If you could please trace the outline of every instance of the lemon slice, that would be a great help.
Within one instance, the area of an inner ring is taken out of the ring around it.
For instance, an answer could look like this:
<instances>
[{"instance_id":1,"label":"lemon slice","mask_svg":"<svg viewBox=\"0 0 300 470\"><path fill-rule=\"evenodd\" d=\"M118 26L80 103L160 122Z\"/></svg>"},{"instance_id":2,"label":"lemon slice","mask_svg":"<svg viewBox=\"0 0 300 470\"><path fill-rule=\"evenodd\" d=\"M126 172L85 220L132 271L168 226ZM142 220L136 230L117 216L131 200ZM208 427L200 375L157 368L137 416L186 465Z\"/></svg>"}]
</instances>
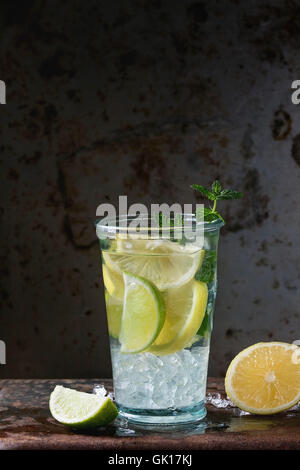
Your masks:
<instances>
[{"instance_id":1,"label":"lemon slice","mask_svg":"<svg viewBox=\"0 0 300 470\"><path fill-rule=\"evenodd\" d=\"M108 268L116 274L121 274L126 271L145 278L149 280L155 284L159 290L164 290L172 288L177 288L189 282L195 275L202 263L204 256L204 250L200 250L193 252L185 247L174 242L159 240L132 240L134 241L117 239L117 252L103 252L103 257Z\"/></svg>"},{"instance_id":2,"label":"lemon slice","mask_svg":"<svg viewBox=\"0 0 300 470\"><path fill-rule=\"evenodd\" d=\"M61 423L76 428L85 429L89 429L107 425L117 417L118 411L115 405L109 397L103 397L92 394L81 392L61 386L56 386L50 397L49 405L52 416Z\"/></svg>"},{"instance_id":3,"label":"lemon slice","mask_svg":"<svg viewBox=\"0 0 300 470\"><path fill-rule=\"evenodd\" d=\"M105 265L104 264L102 268L103 274L103 278L104 284L107 290L110 295L116 297L120 300L123 300L124 294L124 283L122 275L120 275L114 271L112 271Z\"/></svg>"},{"instance_id":4,"label":"lemon slice","mask_svg":"<svg viewBox=\"0 0 300 470\"><path fill-rule=\"evenodd\" d=\"M174 353L192 344L194 338L202 323L206 310L208 295L207 285L199 281L193 280L191 282L175 290L170 290L165 294L166 308L166 318L162 330L154 344L149 348L149 352L158 355L165 355Z\"/></svg>"},{"instance_id":5,"label":"lemon slice","mask_svg":"<svg viewBox=\"0 0 300 470\"><path fill-rule=\"evenodd\" d=\"M281 411L286 410L295 405L300 399L300 363L299 358L295 357L295 353L296 346L290 344L278 342L262 342L249 347L241 352L234 358L229 367L226 374L225 383L226 392L229 397L239 408L252 413L265 415L277 413Z\"/></svg>"},{"instance_id":6,"label":"lemon slice","mask_svg":"<svg viewBox=\"0 0 300 470\"><path fill-rule=\"evenodd\" d=\"M115 338L118 338L120 333L122 317L123 303L118 297L111 296L107 291L105 294L106 307L108 326L109 335Z\"/></svg>"},{"instance_id":7,"label":"lemon slice","mask_svg":"<svg viewBox=\"0 0 300 470\"><path fill-rule=\"evenodd\" d=\"M119 338L122 353L135 353L140 352L148 348L156 338L160 332L165 320L165 305L162 295L152 283L146 279L128 273L124 273L125 289L125 293L124 306L122 316L121 330Z\"/></svg>"}]
</instances>

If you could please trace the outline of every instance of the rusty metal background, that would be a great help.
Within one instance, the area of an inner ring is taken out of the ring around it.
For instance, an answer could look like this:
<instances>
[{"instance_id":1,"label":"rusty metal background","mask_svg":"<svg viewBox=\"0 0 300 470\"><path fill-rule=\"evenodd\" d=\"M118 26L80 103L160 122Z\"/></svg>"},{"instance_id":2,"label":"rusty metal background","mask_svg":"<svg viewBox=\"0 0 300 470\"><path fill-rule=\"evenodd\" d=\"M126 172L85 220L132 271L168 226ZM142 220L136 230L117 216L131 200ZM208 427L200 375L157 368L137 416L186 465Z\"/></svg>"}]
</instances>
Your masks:
<instances>
[{"instance_id":1,"label":"rusty metal background","mask_svg":"<svg viewBox=\"0 0 300 470\"><path fill-rule=\"evenodd\" d=\"M128 194L129 202L196 202L196 196L188 187L195 182L207 184L216 178L246 194L242 201L223 203L221 209L227 222L222 234L219 259L219 289L210 364L210 374L223 376L230 360L240 349L257 341L270 340L292 341L300 338L299 293L300 263L299 235L300 157L300 107L291 103L291 82L300 78L300 5L298 1L128 1L98 1L46 2L34 0L20 3L0 2L0 79L6 82L7 104L0 107L1 203L1 284L0 337L7 344L7 365L0 365L0 377L89 377L110 375L109 353L100 272L100 259L93 224L96 208L102 202L117 202L118 194Z\"/></svg>"}]
</instances>

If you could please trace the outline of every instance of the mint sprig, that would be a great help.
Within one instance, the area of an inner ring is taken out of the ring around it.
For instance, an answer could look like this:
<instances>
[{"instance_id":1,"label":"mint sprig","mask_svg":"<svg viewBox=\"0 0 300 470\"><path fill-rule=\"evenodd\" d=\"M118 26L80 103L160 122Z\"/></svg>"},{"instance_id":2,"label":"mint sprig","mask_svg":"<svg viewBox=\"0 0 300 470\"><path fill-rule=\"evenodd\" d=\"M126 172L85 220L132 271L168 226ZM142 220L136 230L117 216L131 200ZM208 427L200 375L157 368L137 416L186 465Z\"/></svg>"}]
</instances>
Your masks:
<instances>
[{"instance_id":1,"label":"mint sprig","mask_svg":"<svg viewBox=\"0 0 300 470\"><path fill-rule=\"evenodd\" d=\"M221 183L217 180L212 183L211 190L204 187L202 185L194 184L191 187L199 192L211 201L214 201L213 206L207 207L204 208L204 221L211 222L215 220L220 219L225 223L223 218L220 213L216 211L217 201L222 200L228 200L239 199L243 197L243 195L241 192L229 189L222 189Z\"/></svg>"}]
</instances>

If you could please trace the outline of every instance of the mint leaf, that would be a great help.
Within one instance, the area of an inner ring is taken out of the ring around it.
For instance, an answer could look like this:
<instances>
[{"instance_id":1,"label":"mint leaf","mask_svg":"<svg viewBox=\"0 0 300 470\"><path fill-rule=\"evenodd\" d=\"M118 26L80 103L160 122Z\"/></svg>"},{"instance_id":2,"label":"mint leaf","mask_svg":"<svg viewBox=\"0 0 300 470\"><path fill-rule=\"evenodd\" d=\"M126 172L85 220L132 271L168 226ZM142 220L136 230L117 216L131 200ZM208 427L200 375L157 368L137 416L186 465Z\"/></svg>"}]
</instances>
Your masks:
<instances>
[{"instance_id":1,"label":"mint leaf","mask_svg":"<svg viewBox=\"0 0 300 470\"><path fill-rule=\"evenodd\" d=\"M214 193L200 185L194 184L191 187L201 193L209 199L211 200L215 200L215 196Z\"/></svg>"},{"instance_id":2,"label":"mint leaf","mask_svg":"<svg viewBox=\"0 0 300 470\"><path fill-rule=\"evenodd\" d=\"M225 225L225 221L221 215L221 214L216 211L214 211L213 214L217 216L217 218L221 219Z\"/></svg>"},{"instance_id":3,"label":"mint leaf","mask_svg":"<svg viewBox=\"0 0 300 470\"><path fill-rule=\"evenodd\" d=\"M215 195L219 195L221 193L222 189L222 187L219 181L217 180L213 182L212 186L212 190Z\"/></svg>"},{"instance_id":4,"label":"mint leaf","mask_svg":"<svg viewBox=\"0 0 300 470\"><path fill-rule=\"evenodd\" d=\"M225 222L221 214L216 211L216 207L217 201L222 200L228 200L239 199L243 197L242 193L238 191L227 189L222 189L221 183L217 180L212 183L212 191L202 186L203 185L193 184L191 187L199 192L210 200L214 202L213 207L209 208L204 208L204 220L207 222L213 222L214 220L221 219L225 224Z\"/></svg>"},{"instance_id":5,"label":"mint leaf","mask_svg":"<svg viewBox=\"0 0 300 470\"><path fill-rule=\"evenodd\" d=\"M209 222L213 222L214 220L221 219L225 224L225 222L222 216L216 211L214 211L210 208L204 208L204 221Z\"/></svg>"},{"instance_id":6,"label":"mint leaf","mask_svg":"<svg viewBox=\"0 0 300 470\"><path fill-rule=\"evenodd\" d=\"M223 190L222 190L217 199L220 200L228 200L239 199L243 197L243 194L240 192L227 189Z\"/></svg>"},{"instance_id":7,"label":"mint leaf","mask_svg":"<svg viewBox=\"0 0 300 470\"><path fill-rule=\"evenodd\" d=\"M214 214L211 209L207 208L204 208L204 221L209 222L211 222L217 219L219 218L215 215Z\"/></svg>"},{"instance_id":8,"label":"mint leaf","mask_svg":"<svg viewBox=\"0 0 300 470\"><path fill-rule=\"evenodd\" d=\"M217 253L214 249L213 251L206 251L205 254L200 270L197 272L195 276L196 280L203 282L208 284L213 281L215 274L215 270L217 257Z\"/></svg>"}]
</instances>

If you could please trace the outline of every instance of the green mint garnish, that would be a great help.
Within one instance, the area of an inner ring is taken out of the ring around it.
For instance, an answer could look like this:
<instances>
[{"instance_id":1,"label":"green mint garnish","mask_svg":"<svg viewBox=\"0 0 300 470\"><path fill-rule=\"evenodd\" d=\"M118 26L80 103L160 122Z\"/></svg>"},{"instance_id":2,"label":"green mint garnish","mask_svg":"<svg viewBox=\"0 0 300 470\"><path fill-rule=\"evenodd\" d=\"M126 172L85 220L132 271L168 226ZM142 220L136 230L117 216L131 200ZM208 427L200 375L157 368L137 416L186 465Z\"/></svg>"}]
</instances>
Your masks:
<instances>
[{"instance_id":1,"label":"green mint garnish","mask_svg":"<svg viewBox=\"0 0 300 470\"><path fill-rule=\"evenodd\" d=\"M195 276L196 280L209 284L213 281L215 274L216 262L217 258L217 254L216 250L211 250L213 251L207 250L209 251L205 251L205 255L200 269L196 274Z\"/></svg>"},{"instance_id":2,"label":"green mint garnish","mask_svg":"<svg viewBox=\"0 0 300 470\"><path fill-rule=\"evenodd\" d=\"M213 201L213 205L208 208L204 208L204 220L207 222L211 222L215 220L220 219L225 223L224 219L216 209L217 201L222 200L228 200L239 199L243 197L242 193L238 191L227 189L222 189L221 183L217 180L213 182L210 190L202 186L194 183L191 187L199 192L211 201Z\"/></svg>"}]
</instances>

